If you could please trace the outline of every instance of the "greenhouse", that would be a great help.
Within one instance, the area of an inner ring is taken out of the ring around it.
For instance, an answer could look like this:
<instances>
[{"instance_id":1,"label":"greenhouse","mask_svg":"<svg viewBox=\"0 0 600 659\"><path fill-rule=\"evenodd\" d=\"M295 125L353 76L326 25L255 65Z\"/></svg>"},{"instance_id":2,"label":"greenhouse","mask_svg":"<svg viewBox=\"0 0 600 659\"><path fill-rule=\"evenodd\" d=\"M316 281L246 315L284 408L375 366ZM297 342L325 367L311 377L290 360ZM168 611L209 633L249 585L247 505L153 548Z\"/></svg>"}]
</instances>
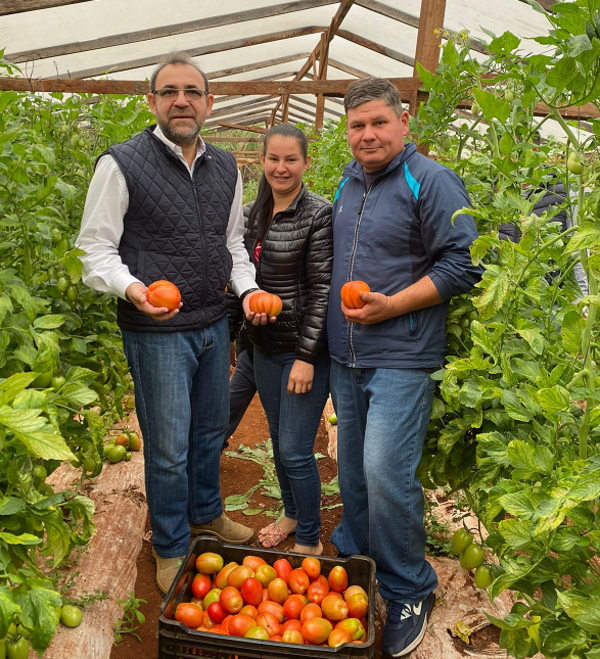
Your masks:
<instances>
[{"instance_id":1,"label":"greenhouse","mask_svg":"<svg viewBox=\"0 0 600 659\"><path fill-rule=\"evenodd\" d=\"M600 342L598 325L600 261L600 0L252 0L178 0L168 6L153 0L1 0L0 22L0 657L119 659L205 656L223 659L310 657L448 659L471 658L600 659Z\"/></svg>"}]
</instances>

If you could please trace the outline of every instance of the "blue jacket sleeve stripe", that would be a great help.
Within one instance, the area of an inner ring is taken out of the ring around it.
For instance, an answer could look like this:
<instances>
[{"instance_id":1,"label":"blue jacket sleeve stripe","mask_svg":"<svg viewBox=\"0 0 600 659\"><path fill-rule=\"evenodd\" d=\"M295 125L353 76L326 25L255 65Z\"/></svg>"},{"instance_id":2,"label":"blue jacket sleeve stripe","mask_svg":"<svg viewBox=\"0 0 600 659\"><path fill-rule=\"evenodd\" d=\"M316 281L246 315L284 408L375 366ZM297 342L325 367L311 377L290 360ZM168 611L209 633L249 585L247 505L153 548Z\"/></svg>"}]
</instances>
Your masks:
<instances>
[{"instance_id":1,"label":"blue jacket sleeve stripe","mask_svg":"<svg viewBox=\"0 0 600 659\"><path fill-rule=\"evenodd\" d=\"M408 185L416 199L418 201L420 189L420 184L412 175L407 164L408 163L404 163L404 171L406 180Z\"/></svg>"},{"instance_id":2,"label":"blue jacket sleeve stripe","mask_svg":"<svg viewBox=\"0 0 600 659\"><path fill-rule=\"evenodd\" d=\"M349 179L349 177L348 177L342 181L337 190L334 198L333 203L335 203L339 197L340 193L342 189Z\"/></svg>"}]
</instances>

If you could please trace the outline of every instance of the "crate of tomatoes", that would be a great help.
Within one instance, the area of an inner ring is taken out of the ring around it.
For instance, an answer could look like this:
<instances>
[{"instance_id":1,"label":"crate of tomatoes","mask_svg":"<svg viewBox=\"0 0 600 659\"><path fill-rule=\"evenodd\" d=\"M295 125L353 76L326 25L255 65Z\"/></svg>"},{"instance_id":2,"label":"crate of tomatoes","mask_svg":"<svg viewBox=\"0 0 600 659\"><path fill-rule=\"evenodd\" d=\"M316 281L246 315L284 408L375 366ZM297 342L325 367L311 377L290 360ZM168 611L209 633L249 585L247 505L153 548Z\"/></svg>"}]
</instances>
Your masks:
<instances>
[{"instance_id":1,"label":"crate of tomatoes","mask_svg":"<svg viewBox=\"0 0 600 659\"><path fill-rule=\"evenodd\" d=\"M159 622L159 659L205 656L217 659L257 659L301 657L372 658L374 649L375 591L375 563L370 559L359 555L346 558L316 557L259 548L228 545L211 536L199 536L193 541L187 556L162 604Z\"/></svg>"}]
</instances>

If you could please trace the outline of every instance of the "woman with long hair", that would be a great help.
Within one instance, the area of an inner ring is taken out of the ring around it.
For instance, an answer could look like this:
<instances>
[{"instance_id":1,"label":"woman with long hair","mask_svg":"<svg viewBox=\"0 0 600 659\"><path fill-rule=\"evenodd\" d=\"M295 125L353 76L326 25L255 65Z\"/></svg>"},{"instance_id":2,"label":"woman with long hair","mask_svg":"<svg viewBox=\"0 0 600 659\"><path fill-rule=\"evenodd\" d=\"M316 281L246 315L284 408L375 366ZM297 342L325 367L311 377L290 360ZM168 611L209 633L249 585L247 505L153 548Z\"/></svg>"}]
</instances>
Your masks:
<instances>
[{"instance_id":1,"label":"woman with long hair","mask_svg":"<svg viewBox=\"0 0 600 659\"><path fill-rule=\"evenodd\" d=\"M308 554L322 554L323 548L320 539L320 478L314 454L314 443L329 389L329 360L326 335L326 313L332 266L332 241L331 204L307 189L302 180L310 161L307 138L301 130L291 125L277 125L266 132L261 159L264 173L249 216L247 236L252 257L257 269L257 282L262 290L278 295L282 299L283 309L274 322L256 326L248 322L248 335L254 346L254 370L259 395L267 417L273 446L274 460L284 506L284 516L277 522L268 525L258 533L258 543L267 548L274 547L295 532L295 551Z\"/></svg>"}]
</instances>

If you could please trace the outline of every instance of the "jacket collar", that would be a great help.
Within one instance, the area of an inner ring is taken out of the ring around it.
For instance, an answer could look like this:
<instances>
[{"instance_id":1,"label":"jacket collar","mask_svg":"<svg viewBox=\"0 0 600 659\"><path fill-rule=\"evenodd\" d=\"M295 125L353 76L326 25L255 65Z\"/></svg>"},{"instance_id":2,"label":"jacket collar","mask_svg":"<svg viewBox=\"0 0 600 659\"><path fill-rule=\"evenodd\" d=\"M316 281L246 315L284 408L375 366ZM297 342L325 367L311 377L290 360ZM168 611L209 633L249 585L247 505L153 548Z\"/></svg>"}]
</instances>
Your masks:
<instances>
[{"instance_id":1,"label":"jacket collar","mask_svg":"<svg viewBox=\"0 0 600 659\"><path fill-rule=\"evenodd\" d=\"M291 203L285 210L281 211L276 214L291 214L295 213L299 204L302 200L309 193L303 181L300 191Z\"/></svg>"},{"instance_id":2,"label":"jacket collar","mask_svg":"<svg viewBox=\"0 0 600 659\"><path fill-rule=\"evenodd\" d=\"M380 176L386 175L391 171L395 169L405 162L416 150L416 145L413 143L407 143L404 148L388 165L381 173ZM343 176L349 176L360 179L362 182L364 173L361 165L355 159L346 167L343 173Z\"/></svg>"}]
</instances>

